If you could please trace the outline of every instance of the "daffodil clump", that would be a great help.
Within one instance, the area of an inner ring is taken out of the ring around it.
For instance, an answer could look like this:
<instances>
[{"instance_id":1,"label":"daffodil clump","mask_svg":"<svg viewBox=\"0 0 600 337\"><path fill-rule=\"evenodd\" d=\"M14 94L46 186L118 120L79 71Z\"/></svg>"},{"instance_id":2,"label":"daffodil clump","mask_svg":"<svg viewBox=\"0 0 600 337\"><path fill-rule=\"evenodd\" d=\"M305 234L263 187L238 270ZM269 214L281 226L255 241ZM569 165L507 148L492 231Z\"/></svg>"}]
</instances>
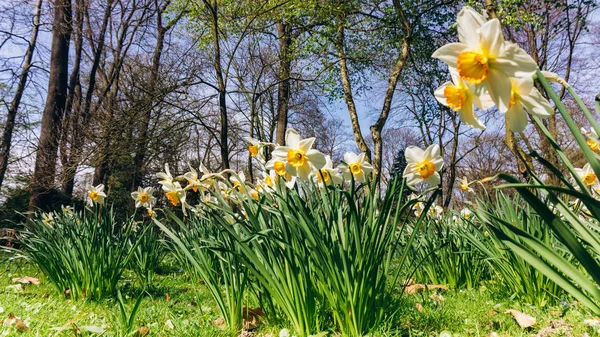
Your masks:
<instances>
[{"instance_id":1,"label":"daffodil clump","mask_svg":"<svg viewBox=\"0 0 600 337\"><path fill-rule=\"evenodd\" d=\"M534 86L533 77L537 69L535 61L517 44L505 41L498 19L487 20L480 14L469 7L464 7L457 16L458 42L445 45L434 52L432 56L442 61L448 65L452 80L443 84L435 93L436 99L442 104L457 112L462 122L474 128L485 129L485 126L475 112L474 107L485 110L495 105L500 112L506 114L506 124L513 132L520 132L526 129L528 121L527 112L541 118L550 116L553 112L552 106Z\"/></svg>"}]
</instances>

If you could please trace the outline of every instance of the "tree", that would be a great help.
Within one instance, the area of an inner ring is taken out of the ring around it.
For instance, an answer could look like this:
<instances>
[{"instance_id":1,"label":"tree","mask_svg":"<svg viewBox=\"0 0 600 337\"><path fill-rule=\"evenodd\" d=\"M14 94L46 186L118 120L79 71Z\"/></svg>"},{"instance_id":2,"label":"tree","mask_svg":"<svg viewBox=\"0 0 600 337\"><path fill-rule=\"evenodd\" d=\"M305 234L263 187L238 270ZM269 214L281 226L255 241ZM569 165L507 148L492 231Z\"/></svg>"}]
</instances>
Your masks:
<instances>
[{"instance_id":1,"label":"tree","mask_svg":"<svg viewBox=\"0 0 600 337\"><path fill-rule=\"evenodd\" d=\"M31 183L31 195L29 206L29 211L36 211L44 202L44 197L54 185L57 154L62 118L64 112L67 95L69 50L72 27L71 26L71 0L56 0L54 4L54 20L53 25L49 80L47 97L42 116L40 135L36 155L34 171Z\"/></svg>"}]
</instances>

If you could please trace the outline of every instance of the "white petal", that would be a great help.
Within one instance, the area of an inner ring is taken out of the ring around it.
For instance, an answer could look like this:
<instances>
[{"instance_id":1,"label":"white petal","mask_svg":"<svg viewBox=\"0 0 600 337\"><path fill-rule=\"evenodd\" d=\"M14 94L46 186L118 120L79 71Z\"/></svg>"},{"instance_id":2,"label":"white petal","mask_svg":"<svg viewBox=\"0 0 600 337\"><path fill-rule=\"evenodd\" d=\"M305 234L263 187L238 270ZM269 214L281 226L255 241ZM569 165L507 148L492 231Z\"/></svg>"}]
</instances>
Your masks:
<instances>
[{"instance_id":1,"label":"white petal","mask_svg":"<svg viewBox=\"0 0 600 337\"><path fill-rule=\"evenodd\" d=\"M351 152L346 152L344 155L344 163L345 161L348 165L349 164L357 162L358 157L355 153Z\"/></svg>"},{"instance_id":2,"label":"white petal","mask_svg":"<svg viewBox=\"0 0 600 337\"><path fill-rule=\"evenodd\" d=\"M424 154L424 158L428 160L430 160L440 155L440 148L438 144L431 144L426 150Z\"/></svg>"},{"instance_id":3,"label":"white petal","mask_svg":"<svg viewBox=\"0 0 600 337\"><path fill-rule=\"evenodd\" d=\"M287 157L288 151L292 148L285 146L278 146L273 150L272 155L274 159L277 159L281 161L287 161Z\"/></svg>"},{"instance_id":4,"label":"white petal","mask_svg":"<svg viewBox=\"0 0 600 337\"><path fill-rule=\"evenodd\" d=\"M315 140L315 137L311 137L311 138L304 139L300 141L297 148L306 153L307 152L311 149Z\"/></svg>"},{"instance_id":5,"label":"white petal","mask_svg":"<svg viewBox=\"0 0 600 337\"><path fill-rule=\"evenodd\" d=\"M297 149L299 146L301 138L300 137L296 130L292 129L288 129L286 132L285 142L286 144L285 145L291 148Z\"/></svg>"},{"instance_id":6,"label":"white petal","mask_svg":"<svg viewBox=\"0 0 600 337\"><path fill-rule=\"evenodd\" d=\"M511 88L511 83L510 78L503 73L495 69L490 69L488 74L488 78L484 81L486 89L487 89L491 98L501 112L506 112L510 104Z\"/></svg>"},{"instance_id":7,"label":"white petal","mask_svg":"<svg viewBox=\"0 0 600 337\"><path fill-rule=\"evenodd\" d=\"M467 98L465 105L459 112L459 116L461 121L472 127L480 129L485 131L485 125L481 121L476 115L473 108L473 103L471 98Z\"/></svg>"},{"instance_id":8,"label":"white petal","mask_svg":"<svg viewBox=\"0 0 600 337\"><path fill-rule=\"evenodd\" d=\"M441 104L445 106L448 106L446 97L444 94L445 88L449 86L454 86L454 84L453 83L448 81L449 82L446 82L441 86L437 89L435 90L434 94L437 101Z\"/></svg>"},{"instance_id":9,"label":"white petal","mask_svg":"<svg viewBox=\"0 0 600 337\"><path fill-rule=\"evenodd\" d=\"M441 47L435 51L432 55L433 58L437 58L451 67L456 68L458 55L463 52L468 50L470 48L466 44L462 43L450 43Z\"/></svg>"},{"instance_id":10,"label":"white petal","mask_svg":"<svg viewBox=\"0 0 600 337\"><path fill-rule=\"evenodd\" d=\"M512 131L516 133L524 131L526 127L528 122L526 113L520 101L518 101L512 105L510 109L506 113L506 117L507 123L509 127Z\"/></svg>"},{"instance_id":11,"label":"white petal","mask_svg":"<svg viewBox=\"0 0 600 337\"><path fill-rule=\"evenodd\" d=\"M464 43L470 46L474 46L478 45L479 41L479 37L477 31L486 21L483 16L468 6L464 6L457 16L457 28L459 40Z\"/></svg>"},{"instance_id":12,"label":"white petal","mask_svg":"<svg viewBox=\"0 0 600 337\"><path fill-rule=\"evenodd\" d=\"M495 59L490 61L491 68L499 69L507 75L513 77L520 77L533 76L537 69L537 65L533 59L521 48L517 44L507 42L504 45L500 55Z\"/></svg>"},{"instance_id":13,"label":"white petal","mask_svg":"<svg viewBox=\"0 0 600 337\"><path fill-rule=\"evenodd\" d=\"M325 155L317 150L313 149L307 152L306 155L312 165L318 170L322 169L325 165L326 164L326 160Z\"/></svg>"},{"instance_id":14,"label":"white petal","mask_svg":"<svg viewBox=\"0 0 600 337\"><path fill-rule=\"evenodd\" d=\"M548 100L541 95L539 91L534 87L529 94L530 95L520 97L525 108L529 113L535 115L539 117L547 117L553 115L554 111Z\"/></svg>"},{"instance_id":15,"label":"white petal","mask_svg":"<svg viewBox=\"0 0 600 337\"><path fill-rule=\"evenodd\" d=\"M415 146L410 146L405 149L405 157L407 161L408 164L412 164L421 162L424 158L424 151L421 149Z\"/></svg>"},{"instance_id":16,"label":"white petal","mask_svg":"<svg viewBox=\"0 0 600 337\"><path fill-rule=\"evenodd\" d=\"M435 173L427 178L423 180L428 184L432 186L436 186L440 184L441 181L439 173L435 172L437 173Z\"/></svg>"},{"instance_id":17,"label":"white petal","mask_svg":"<svg viewBox=\"0 0 600 337\"><path fill-rule=\"evenodd\" d=\"M478 29L480 39L479 43L484 52L485 53L493 58L497 57L501 53L504 42L504 39L501 28L501 25L498 19L492 19Z\"/></svg>"},{"instance_id":18,"label":"white petal","mask_svg":"<svg viewBox=\"0 0 600 337\"><path fill-rule=\"evenodd\" d=\"M304 165L297 167L297 176L305 180L308 180L312 170L311 169L310 165L307 164L309 163L305 163Z\"/></svg>"}]
</instances>

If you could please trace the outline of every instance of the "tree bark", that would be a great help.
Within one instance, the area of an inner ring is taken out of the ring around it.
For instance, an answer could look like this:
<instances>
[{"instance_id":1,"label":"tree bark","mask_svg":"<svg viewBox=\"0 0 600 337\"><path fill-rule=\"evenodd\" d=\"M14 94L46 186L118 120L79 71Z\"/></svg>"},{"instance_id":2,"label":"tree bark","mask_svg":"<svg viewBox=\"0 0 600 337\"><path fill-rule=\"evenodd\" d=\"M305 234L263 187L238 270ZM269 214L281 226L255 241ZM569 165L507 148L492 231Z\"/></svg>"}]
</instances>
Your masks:
<instances>
[{"instance_id":1,"label":"tree bark","mask_svg":"<svg viewBox=\"0 0 600 337\"><path fill-rule=\"evenodd\" d=\"M40 135L36 155L36 160L31 185L31 195L29 203L29 210L33 212L45 203L44 197L54 184L60 126L66 102L68 78L69 49L71 34L71 0L56 0L54 4L54 19L52 33L52 41L48 93L42 117Z\"/></svg>"},{"instance_id":2,"label":"tree bark","mask_svg":"<svg viewBox=\"0 0 600 337\"><path fill-rule=\"evenodd\" d=\"M1 189L7 169L13 132L18 111L20 104L26 85L39 30L41 9L42 5L42 0L38 0L35 9L32 32L22 69L20 74L17 88L7 114L7 118L2 137L2 142L0 145L0 187Z\"/></svg>"},{"instance_id":3,"label":"tree bark","mask_svg":"<svg viewBox=\"0 0 600 337\"><path fill-rule=\"evenodd\" d=\"M371 159L371 150L367 145L362 134L356 107L353 97L353 94L347 64L347 56L344 49L345 42L344 33L344 27L345 23L341 19L338 24L336 40L335 44L338 54L340 66L340 72L344 95L344 99L347 106L350 117L355 140L360 151L365 153L366 158L370 163Z\"/></svg>"},{"instance_id":4,"label":"tree bark","mask_svg":"<svg viewBox=\"0 0 600 337\"><path fill-rule=\"evenodd\" d=\"M282 22L277 22L276 27L278 32L279 44L279 62L278 79L279 83L278 88L277 115L276 144L285 145L285 135L287 128L288 120L289 102L291 86L290 80L291 70L291 56L290 49L292 41L292 38L289 24Z\"/></svg>"}]
</instances>

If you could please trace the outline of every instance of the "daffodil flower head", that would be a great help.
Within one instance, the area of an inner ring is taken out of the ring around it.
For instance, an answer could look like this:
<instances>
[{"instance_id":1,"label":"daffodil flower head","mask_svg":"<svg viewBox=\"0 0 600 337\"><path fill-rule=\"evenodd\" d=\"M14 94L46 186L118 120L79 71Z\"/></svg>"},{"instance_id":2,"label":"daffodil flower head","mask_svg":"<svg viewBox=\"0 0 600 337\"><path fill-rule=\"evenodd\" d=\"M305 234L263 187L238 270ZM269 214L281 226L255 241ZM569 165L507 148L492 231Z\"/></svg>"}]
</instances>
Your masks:
<instances>
[{"instance_id":1,"label":"daffodil flower head","mask_svg":"<svg viewBox=\"0 0 600 337\"><path fill-rule=\"evenodd\" d=\"M463 192L469 192L474 193L474 191L470 186L471 183L470 183L466 177L463 177L460 181L460 187Z\"/></svg>"},{"instance_id":2,"label":"daffodil flower head","mask_svg":"<svg viewBox=\"0 0 600 337\"><path fill-rule=\"evenodd\" d=\"M472 214L471 210L467 208L463 208L460 213L463 218L468 219L470 218Z\"/></svg>"},{"instance_id":3,"label":"daffodil flower head","mask_svg":"<svg viewBox=\"0 0 600 337\"><path fill-rule=\"evenodd\" d=\"M460 77L456 69L450 67L450 73L452 78L452 82L446 82L439 88L435 92L435 97L441 104L450 108L454 111L458 113L460 120L466 124L472 127L484 130L485 126L476 114L473 107L474 105L481 109L490 109L494 104L488 94L483 90L480 97L474 93L471 85Z\"/></svg>"},{"instance_id":4,"label":"daffodil flower head","mask_svg":"<svg viewBox=\"0 0 600 337\"><path fill-rule=\"evenodd\" d=\"M170 172L168 163L165 163L164 168L165 168L165 172L161 172L157 173L157 177L162 180L158 183L163 184L172 183L174 179L173 178Z\"/></svg>"},{"instance_id":5,"label":"daffodil flower head","mask_svg":"<svg viewBox=\"0 0 600 337\"><path fill-rule=\"evenodd\" d=\"M72 216L74 213L73 207L68 205L67 206L63 205L61 205L61 210L63 214L64 215L68 216Z\"/></svg>"},{"instance_id":6,"label":"daffodil flower head","mask_svg":"<svg viewBox=\"0 0 600 337\"><path fill-rule=\"evenodd\" d=\"M322 186L325 185L338 185L343 184L344 180L338 169L333 167L333 163L330 156L325 156L326 162L324 166L319 170L317 170L312 173L314 178L318 184Z\"/></svg>"},{"instance_id":7,"label":"daffodil flower head","mask_svg":"<svg viewBox=\"0 0 600 337\"><path fill-rule=\"evenodd\" d=\"M97 204L102 205L106 196L104 192L104 184L100 184L96 186L89 186L88 189L88 203L91 207L95 204Z\"/></svg>"},{"instance_id":8,"label":"daffodil flower head","mask_svg":"<svg viewBox=\"0 0 600 337\"><path fill-rule=\"evenodd\" d=\"M168 201L175 207L181 204L184 215L186 214L186 194L185 190L181 187L180 183L175 181L176 182L166 183L162 184L162 188Z\"/></svg>"},{"instance_id":9,"label":"daffodil flower head","mask_svg":"<svg viewBox=\"0 0 600 337\"><path fill-rule=\"evenodd\" d=\"M587 143L590 148L595 152L599 152L598 151L600 147L600 139L597 134L596 131L592 128L591 127L590 131L586 131L586 129L582 127L581 132L588 138Z\"/></svg>"},{"instance_id":10,"label":"daffodil flower head","mask_svg":"<svg viewBox=\"0 0 600 337\"><path fill-rule=\"evenodd\" d=\"M405 151L405 156L407 164L402 176L407 179L407 185L413 187L419 183L424 182L435 187L440 184L441 180L439 172L442 168L444 163L443 159L440 154L440 150L439 145L435 144L430 146L424 151L418 147L412 146L407 147Z\"/></svg>"},{"instance_id":11,"label":"daffodil flower head","mask_svg":"<svg viewBox=\"0 0 600 337\"><path fill-rule=\"evenodd\" d=\"M135 201L135 207L138 208L140 207L151 208L153 204L156 199L153 195L154 189L151 187L141 188L143 187L138 187L137 191L131 192L131 196Z\"/></svg>"},{"instance_id":12,"label":"daffodil flower head","mask_svg":"<svg viewBox=\"0 0 600 337\"><path fill-rule=\"evenodd\" d=\"M45 225L50 226L51 226L55 219L55 216L53 212L48 212L50 213L43 213L42 216L42 221Z\"/></svg>"},{"instance_id":13,"label":"daffodil flower head","mask_svg":"<svg viewBox=\"0 0 600 337\"><path fill-rule=\"evenodd\" d=\"M523 78L511 78L511 97L508 111L506 111L506 118L507 124L512 131L516 132L520 132L524 131L528 123L528 118L526 112L541 118L546 118L553 114L553 109L548 100L544 98L538 90L534 87L533 78L529 77Z\"/></svg>"},{"instance_id":14,"label":"daffodil flower head","mask_svg":"<svg viewBox=\"0 0 600 337\"><path fill-rule=\"evenodd\" d=\"M325 156L320 152L312 148L315 138L313 137L305 139L300 138L299 134L294 129L288 129L286 133L286 146L278 146L274 149L273 154L274 162L285 162L285 171L293 176L297 176L305 180L309 180L309 176L312 171L321 169L326 164ZM281 172L281 167L277 168L273 166L274 170Z\"/></svg>"},{"instance_id":15,"label":"daffodil flower head","mask_svg":"<svg viewBox=\"0 0 600 337\"><path fill-rule=\"evenodd\" d=\"M497 18L487 21L478 13L466 5L458 14L457 21L458 38L460 42L447 44L434 52L432 57L439 59L451 67L456 68L461 78L474 86L476 94L480 94L481 90L485 88L500 111L505 113L509 108L510 104L511 88L510 77L532 77L538 67L534 60L522 49L513 43L506 42L503 36L500 23Z\"/></svg>"},{"instance_id":16,"label":"daffodil flower head","mask_svg":"<svg viewBox=\"0 0 600 337\"><path fill-rule=\"evenodd\" d=\"M586 186L590 187L593 189L599 183L597 177L595 173L592 169L589 163L586 163L583 168L575 168L576 173Z\"/></svg>"},{"instance_id":17,"label":"daffodil flower head","mask_svg":"<svg viewBox=\"0 0 600 337\"><path fill-rule=\"evenodd\" d=\"M233 186L233 188L237 189L240 193L244 191L244 183L246 179L245 176L244 172L238 172L237 175L232 175L229 179Z\"/></svg>"},{"instance_id":18,"label":"daffodil flower head","mask_svg":"<svg viewBox=\"0 0 600 337\"><path fill-rule=\"evenodd\" d=\"M249 143L248 148L250 156L256 158L262 162L264 159L263 149L264 145L262 142L251 137L245 137L244 140Z\"/></svg>"},{"instance_id":19,"label":"daffodil flower head","mask_svg":"<svg viewBox=\"0 0 600 337\"><path fill-rule=\"evenodd\" d=\"M344 161L346 165L340 165L340 170L343 172L346 179L350 179L353 177L355 181L362 182L366 182L366 177L370 174L373 169L372 165L366 160L365 153L361 153L358 155L352 152L346 152L344 155Z\"/></svg>"},{"instance_id":20,"label":"daffodil flower head","mask_svg":"<svg viewBox=\"0 0 600 337\"><path fill-rule=\"evenodd\" d=\"M184 188L188 190L190 189L194 191L194 192L198 192L199 187L200 188L204 188L206 184L203 184L199 178L198 173L188 162L189 171L187 172L181 176L177 177L178 180L185 180L189 184Z\"/></svg>"}]
</instances>

